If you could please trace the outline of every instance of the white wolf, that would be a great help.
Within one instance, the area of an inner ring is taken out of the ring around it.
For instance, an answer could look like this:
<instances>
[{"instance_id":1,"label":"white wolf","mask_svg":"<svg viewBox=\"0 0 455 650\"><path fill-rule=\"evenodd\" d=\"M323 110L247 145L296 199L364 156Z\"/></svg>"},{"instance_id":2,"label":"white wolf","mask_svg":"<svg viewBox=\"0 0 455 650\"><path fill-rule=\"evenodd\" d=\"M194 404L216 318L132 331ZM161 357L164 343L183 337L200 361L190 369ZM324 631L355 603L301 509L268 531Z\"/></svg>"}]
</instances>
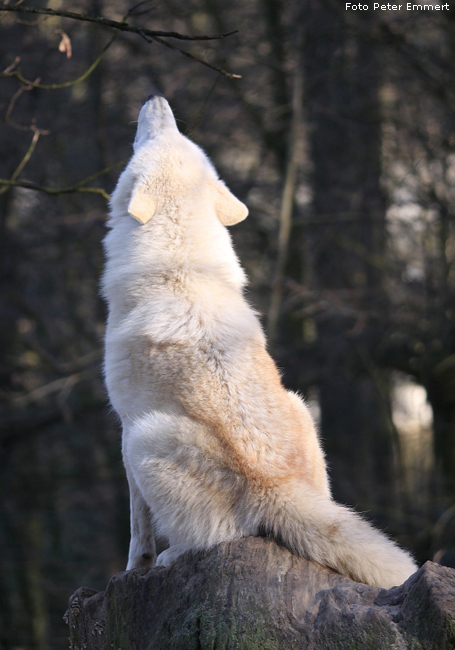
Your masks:
<instances>
[{"instance_id":1,"label":"white wolf","mask_svg":"<svg viewBox=\"0 0 455 650\"><path fill-rule=\"evenodd\" d=\"M153 530L168 539L171 547L159 555L157 564L166 566L188 549L206 549L220 542L265 533L278 538L295 553L314 560L358 581L387 588L401 583L418 568L408 555L354 512L332 501L323 454L313 421L302 399L283 388L276 366L266 351L264 335L258 320L242 293L246 278L234 251L226 227L244 220L248 209L230 193L201 149L179 133L171 109L162 95L149 98L140 112L133 157L120 178L111 202L110 230L105 239L107 262L102 287L110 308L106 336L105 376L111 401L123 423L123 455L131 493L131 539L128 568L154 566L156 558Z\"/></svg>"}]
</instances>

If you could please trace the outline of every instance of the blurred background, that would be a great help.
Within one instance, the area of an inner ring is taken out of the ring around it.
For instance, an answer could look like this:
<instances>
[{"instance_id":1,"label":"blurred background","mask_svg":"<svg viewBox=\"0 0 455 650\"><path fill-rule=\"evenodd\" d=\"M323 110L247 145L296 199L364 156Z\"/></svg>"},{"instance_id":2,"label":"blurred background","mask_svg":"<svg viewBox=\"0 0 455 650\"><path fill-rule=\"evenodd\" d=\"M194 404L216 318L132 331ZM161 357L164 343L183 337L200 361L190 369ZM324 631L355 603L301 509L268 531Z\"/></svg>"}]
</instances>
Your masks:
<instances>
[{"instance_id":1,"label":"blurred background","mask_svg":"<svg viewBox=\"0 0 455 650\"><path fill-rule=\"evenodd\" d=\"M0 319L0 647L7 649L59 649L67 647L68 632L62 620L68 598L79 585L103 589L110 576L125 567L129 535L128 493L120 453L120 429L106 399L101 370L105 311L99 292L108 197L130 153L139 109L152 90L162 90L173 108L180 128L205 149L232 190L250 209L250 218L230 231L250 279L247 299L258 309L286 386L304 393L316 418L327 454L335 499L357 508L417 556L455 567L455 5L441 11L347 10L339 0L156 0L136 5L129 0L29 0L20 7L45 7L126 22L131 26L196 35L238 32L222 40L184 41L167 37L158 40L84 21L5 11L0 3L1 54L0 97ZM171 45L242 78L231 78L167 46Z\"/></svg>"}]
</instances>

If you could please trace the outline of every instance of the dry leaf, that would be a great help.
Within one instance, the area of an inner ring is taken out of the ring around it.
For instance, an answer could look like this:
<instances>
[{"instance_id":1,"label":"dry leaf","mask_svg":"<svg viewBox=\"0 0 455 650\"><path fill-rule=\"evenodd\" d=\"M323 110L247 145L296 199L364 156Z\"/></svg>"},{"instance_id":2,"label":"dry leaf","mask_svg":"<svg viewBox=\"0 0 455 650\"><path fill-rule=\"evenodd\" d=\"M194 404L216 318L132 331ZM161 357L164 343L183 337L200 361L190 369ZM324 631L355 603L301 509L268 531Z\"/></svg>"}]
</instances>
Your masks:
<instances>
[{"instance_id":1,"label":"dry leaf","mask_svg":"<svg viewBox=\"0 0 455 650\"><path fill-rule=\"evenodd\" d=\"M71 58L72 54L72 50L71 41L67 34L62 30L59 30L58 34L59 33L60 33L62 37L61 41L58 47L59 51L63 53L67 52L66 53L67 58Z\"/></svg>"}]
</instances>

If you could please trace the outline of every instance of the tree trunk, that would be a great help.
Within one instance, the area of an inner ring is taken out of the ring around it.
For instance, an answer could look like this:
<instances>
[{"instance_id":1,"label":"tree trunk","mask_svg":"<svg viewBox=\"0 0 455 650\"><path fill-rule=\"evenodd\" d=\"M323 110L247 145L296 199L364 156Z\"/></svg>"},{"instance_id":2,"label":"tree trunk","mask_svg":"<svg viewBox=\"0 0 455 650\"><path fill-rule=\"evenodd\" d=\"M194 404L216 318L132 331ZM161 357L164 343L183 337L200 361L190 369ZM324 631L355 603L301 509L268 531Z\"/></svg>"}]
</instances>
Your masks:
<instances>
[{"instance_id":1,"label":"tree trunk","mask_svg":"<svg viewBox=\"0 0 455 650\"><path fill-rule=\"evenodd\" d=\"M455 355L451 354L433 370L427 383L428 398L433 410L433 427L436 468L441 479L443 492L445 499L445 506L453 503L455 492Z\"/></svg>"},{"instance_id":2,"label":"tree trunk","mask_svg":"<svg viewBox=\"0 0 455 650\"><path fill-rule=\"evenodd\" d=\"M308 0L306 7L304 50L306 99L310 128L310 142L312 153L313 224L308 231L312 260L314 289L327 297L330 306L317 323L318 346L323 354L322 380L319 385L322 435L330 466L335 498L368 509L385 524L391 523L386 514L396 508L394 446L387 375L377 370L374 360L383 335L371 313L375 311L383 317L387 306L382 285L385 226L385 204L380 184L381 162L381 131L378 93L380 74L377 52L365 36L371 19L369 15L361 16L361 23L351 24L353 12L346 12L344 6L324 0Z\"/></svg>"},{"instance_id":3,"label":"tree trunk","mask_svg":"<svg viewBox=\"0 0 455 650\"><path fill-rule=\"evenodd\" d=\"M455 647L455 571L429 562L402 585L387 591L356 583L315 563L299 558L269 539L249 538L219 545L207 553L185 554L169 569L135 570L118 574L111 579L104 593L81 588L70 599L66 619L69 624L72 650L134 650L204 650L208 649L279 650L306 649L323 650L346 649L379 650L413 648L441 650Z\"/></svg>"}]
</instances>

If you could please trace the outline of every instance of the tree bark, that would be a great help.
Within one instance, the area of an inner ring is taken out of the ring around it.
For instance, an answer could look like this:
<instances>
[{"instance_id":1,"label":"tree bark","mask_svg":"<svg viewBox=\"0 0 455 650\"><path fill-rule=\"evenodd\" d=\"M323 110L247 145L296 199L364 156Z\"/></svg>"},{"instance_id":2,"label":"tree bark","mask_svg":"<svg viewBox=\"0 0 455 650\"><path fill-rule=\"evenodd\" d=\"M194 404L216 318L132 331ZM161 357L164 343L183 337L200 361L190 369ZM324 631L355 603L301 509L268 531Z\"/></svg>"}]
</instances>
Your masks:
<instances>
[{"instance_id":1,"label":"tree bark","mask_svg":"<svg viewBox=\"0 0 455 650\"><path fill-rule=\"evenodd\" d=\"M436 469L441 481L446 505L453 503L455 492L455 354L452 354L434 368L426 384L429 400L433 410L433 428Z\"/></svg>"},{"instance_id":2,"label":"tree bark","mask_svg":"<svg viewBox=\"0 0 455 650\"><path fill-rule=\"evenodd\" d=\"M314 225L308 226L308 238L313 270L313 288L327 297L333 306L317 322L318 348L324 351L324 364L319 385L319 399L321 411L321 431L331 471L335 499L368 509L385 524L391 524L386 513L395 512L397 502L394 442L387 374L377 370L374 360L381 343L382 330L369 315L373 310L383 314L387 307L383 283L385 224L385 202L380 184L381 164L381 128L378 92L381 72L377 51L366 37L372 18L366 14L357 25L350 11L328 0L307 0L304 46L305 76L305 103L308 113L313 166L312 178ZM355 307L350 310L343 309L344 303Z\"/></svg>"},{"instance_id":3,"label":"tree bark","mask_svg":"<svg viewBox=\"0 0 455 650\"><path fill-rule=\"evenodd\" d=\"M81 587L71 598L65 618L69 622L71 650L135 650L191 650L238 649L290 650L300 648L319 650L349 649L376 650L415 648L442 650L455 647L455 570L428 562L402 585L388 591L360 584L317 564L298 557L268 538L247 538L234 542L221 544L208 552L188 553L178 559L172 567L124 572L113 576L104 593Z\"/></svg>"}]
</instances>

